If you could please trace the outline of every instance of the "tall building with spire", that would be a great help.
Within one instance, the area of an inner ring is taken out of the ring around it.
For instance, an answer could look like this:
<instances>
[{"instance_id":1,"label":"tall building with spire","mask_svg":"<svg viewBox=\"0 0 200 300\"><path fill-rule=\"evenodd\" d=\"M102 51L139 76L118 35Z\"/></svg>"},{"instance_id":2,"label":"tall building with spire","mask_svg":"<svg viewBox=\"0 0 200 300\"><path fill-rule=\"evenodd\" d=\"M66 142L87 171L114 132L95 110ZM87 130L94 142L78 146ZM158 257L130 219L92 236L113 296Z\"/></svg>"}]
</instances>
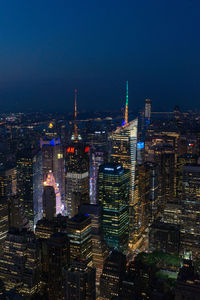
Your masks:
<instances>
[{"instance_id":1,"label":"tall building with spire","mask_svg":"<svg viewBox=\"0 0 200 300\"><path fill-rule=\"evenodd\" d=\"M77 122L77 90L75 90L75 111L74 128L74 132L72 135L72 140L70 144L68 144L65 150L65 202L66 214L70 217L72 217L78 213L78 206L84 203L89 203L89 147L81 141L81 137L78 133Z\"/></svg>"},{"instance_id":2,"label":"tall building with spire","mask_svg":"<svg viewBox=\"0 0 200 300\"><path fill-rule=\"evenodd\" d=\"M134 212L135 200L134 196L135 190L135 182L136 160L137 138L138 118L130 122L124 126L118 128L114 131L110 133L109 138L111 142L111 152L110 159L113 163L120 164L126 169L130 170L130 181L129 204L129 221L130 235L133 230L134 222Z\"/></svg>"},{"instance_id":3,"label":"tall building with spire","mask_svg":"<svg viewBox=\"0 0 200 300\"><path fill-rule=\"evenodd\" d=\"M135 182L136 160L137 141L138 125L138 120L137 118L129 122L128 121L128 80L126 86L126 100L125 119L122 126L113 131L109 135L109 139L111 143L111 148L110 161L117 164L121 164L124 169L128 169L130 172L130 181L129 204L129 219L130 239L131 241L131 232L133 232L134 222L134 216L135 212L134 211L135 201L134 197L135 189Z\"/></svg>"}]
</instances>

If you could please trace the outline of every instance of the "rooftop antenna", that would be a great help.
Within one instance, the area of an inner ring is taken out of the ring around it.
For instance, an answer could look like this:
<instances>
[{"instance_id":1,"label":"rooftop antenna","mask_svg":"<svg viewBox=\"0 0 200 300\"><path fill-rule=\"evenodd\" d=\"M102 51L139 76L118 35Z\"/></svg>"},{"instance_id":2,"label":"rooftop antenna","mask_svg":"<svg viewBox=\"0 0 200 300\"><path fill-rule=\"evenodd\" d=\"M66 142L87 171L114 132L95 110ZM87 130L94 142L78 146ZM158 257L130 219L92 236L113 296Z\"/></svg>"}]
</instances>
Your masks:
<instances>
[{"instance_id":1,"label":"rooftop antenna","mask_svg":"<svg viewBox=\"0 0 200 300\"><path fill-rule=\"evenodd\" d=\"M127 125L128 123L128 81L126 81L126 98L125 113L125 118L124 125Z\"/></svg>"},{"instance_id":2,"label":"rooftop antenna","mask_svg":"<svg viewBox=\"0 0 200 300\"><path fill-rule=\"evenodd\" d=\"M78 92L76 88L75 91L75 109L74 124L74 141L76 141L77 143L78 139L77 124L77 92Z\"/></svg>"}]
</instances>

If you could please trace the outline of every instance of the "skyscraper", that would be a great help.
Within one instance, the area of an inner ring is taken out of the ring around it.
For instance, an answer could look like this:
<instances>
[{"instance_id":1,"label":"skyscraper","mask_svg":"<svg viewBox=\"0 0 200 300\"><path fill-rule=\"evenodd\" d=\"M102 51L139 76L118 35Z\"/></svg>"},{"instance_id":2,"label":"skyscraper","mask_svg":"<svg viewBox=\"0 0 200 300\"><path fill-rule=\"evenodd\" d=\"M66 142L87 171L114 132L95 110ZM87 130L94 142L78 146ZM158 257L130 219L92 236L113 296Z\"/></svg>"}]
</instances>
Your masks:
<instances>
[{"instance_id":1,"label":"skyscraper","mask_svg":"<svg viewBox=\"0 0 200 300\"><path fill-rule=\"evenodd\" d=\"M109 138L111 142L112 146L111 155L111 159L113 163L120 163L125 169L129 169L131 174L130 181L130 204L134 204L134 195L135 173L136 160L137 138L137 130L138 120L136 119L126 124L128 125L124 126L118 128L110 134Z\"/></svg>"},{"instance_id":2,"label":"skyscraper","mask_svg":"<svg viewBox=\"0 0 200 300\"><path fill-rule=\"evenodd\" d=\"M28 150L24 152L19 154L17 161L17 192L19 196L22 203L25 214L27 219L28 219L30 227L33 231L34 227L34 212L33 191L33 155Z\"/></svg>"},{"instance_id":3,"label":"skyscraper","mask_svg":"<svg viewBox=\"0 0 200 300\"><path fill-rule=\"evenodd\" d=\"M193 257L199 257L200 249L200 190L200 165L193 164L195 165L187 165L183 166L183 179L182 202L181 200L182 208L182 222L181 231L181 246L182 252L187 251L192 251Z\"/></svg>"},{"instance_id":4,"label":"skyscraper","mask_svg":"<svg viewBox=\"0 0 200 300\"><path fill-rule=\"evenodd\" d=\"M98 129L100 130L95 130L94 132L90 133L87 134L87 144L89 145L90 149L90 154L89 152L90 160L90 203L95 204L97 203L97 186L98 174L99 166L108 160L108 151L107 134L105 130L106 129L102 130Z\"/></svg>"},{"instance_id":5,"label":"skyscraper","mask_svg":"<svg viewBox=\"0 0 200 300\"><path fill-rule=\"evenodd\" d=\"M78 213L78 208L81 204L90 202L89 197L89 147L80 141L82 139L78 133L77 122L77 90L75 90L75 109L74 128L74 132L71 138L72 142L67 146L65 153L65 203L67 215L70 217L72 217Z\"/></svg>"},{"instance_id":6,"label":"skyscraper","mask_svg":"<svg viewBox=\"0 0 200 300\"><path fill-rule=\"evenodd\" d=\"M138 164L136 168L136 176L135 203L135 207L134 234L135 242L143 236L144 236L144 233L148 226L151 218L151 200L150 196L151 186L150 188L151 182L151 172L149 166L149 164L145 162L146 163L144 163L140 165Z\"/></svg>"},{"instance_id":7,"label":"skyscraper","mask_svg":"<svg viewBox=\"0 0 200 300\"><path fill-rule=\"evenodd\" d=\"M5 243L4 251L3 255L0 260L0 279L4 282L6 290L8 291L14 288L16 288L20 294L24 296L29 297L34 294L38 290L39 286L39 281L40 279L38 273L38 258L36 242L34 234L25 230L20 231L16 229L13 229L8 232Z\"/></svg>"},{"instance_id":8,"label":"skyscraper","mask_svg":"<svg viewBox=\"0 0 200 300\"><path fill-rule=\"evenodd\" d=\"M130 189L129 194L130 192L129 201L129 216L130 232L134 231L133 230L134 224L134 201L135 179L136 158L137 142L137 133L138 119L136 119L123 126L118 128L110 134L109 138L111 142L112 147L111 154L111 160L113 163L117 163L122 165L124 169L128 169L130 172ZM131 235L129 239L132 239Z\"/></svg>"},{"instance_id":9,"label":"skyscraper","mask_svg":"<svg viewBox=\"0 0 200 300\"><path fill-rule=\"evenodd\" d=\"M65 181L66 201L65 199L67 215L71 217L78 213L78 206L83 203L89 203L89 147L80 142L74 143L67 147L65 157Z\"/></svg>"},{"instance_id":10,"label":"skyscraper","mask_svg":"<svg viewBox=\"0 0 200 300\"><path fill-rule=\"evenodd\" d=\"M69 300L94 300L96 299L95 278L96 273L94 268L88 267L87 263L88 262L75 260L70 266L65 266L63 274L64 274L64 278L65 292L64 299Z\"/></svg>"},{"instance_id":11,"label":"skyscraper","mask_svg":"<svg viewBox=\"0 0 200 300\"><path fill-rule=\"evenodd\" d=\"M84 204L79 207L79 213L81 214L88 215L91 217L92 237L92 247L93 265L96 269L96 284L97 288L99 288L100 280L100 275L101 275L104 263L108 255L108 248L103 238L101 226L101 206L98 204Z\"/></svg>"},{"instance_id":12,"label":"skyscraper","mask_svg":"<svg viewBox=\"0 0 200 300\"><path fill-rule=\"evenodd\" d=\"M59 138L51 140L45 140L41 139L40 142L41 149L42 153L42 163L43 181L48 176L49 172L52 172L55 179L55 181L58 186L60 191L61 199L64 203L64 196L65 192L64 183L64 158L63 147L60 142Z\"/></svg>"},{"instance_id":13,"label":"skyscraper","mask_svg":"<svg viewBox=\"0 0 200 300\"><path fill-rule=\"evenodd\" d=\"M61 200L61 194L59 189L59 185L56 182L53 174L50 170L49 172L45 179L44 184L44 189L46 185L47 186L52 186L54 190L56 198L56 215L60 214L64 214L64 205Z\"/></svg>"},{"instance_id":14,"label":"skyscraper","mask_svg":"<svg viewBox=\"0 0 200 300\"><path fill-rule=\"evenodd\" d=\"M67 232L70 242L70 257L71 261L77 258L80 259L86 259L88 264L92 266L92 237L91 233L92 229L91 224L91 219L90 217L85 215L77 214L72 218L67 221Z\"/></svg>"},{"instance_id":15,"label":"skyscraper","mask_svg":"<svg viewBox=\"0 0 200 300\"><path fill-rule=\"evenodd\" d=\"M43 199L43 216L49 220L52 220L56 215L56 196L55 191L53 186L44 186Z\"/></svg>"},{"instance_id":16,"label":"skyscraper","mask_svg":"<svg viewBox=\"0 0 200 300\"><path fill-rule=\"evenodd\" d=\"M41 149L39 149L33 158L33 190L34 212L34 228L35 228L37 221L42 218L42 210L43 206L42 201L43 190L44 182L47 181L49 185L53 185L55 190L58 202L62 202L58 205L62 206L64 212L65 189L64 180L64 164L63 147L60 143L59 138L55 138L51 140L45 139L40 139L40 145ZM57 209L57 213L59 213L60 213Z\"/></svg>"},{"instance_id":17,"label":"skyscraper","mask_svg":"<svg viewBox=\"0 0 200 300\"><path fill-rule=\"evenodd\" d=\"M146 99L145 101L145 105L144 118L150 122L151 114L151 107L152 101L150 99Z\"/></svg>"},{"instance_id":18,"label":"skyscraper","mask_svg":"<svg viewBox=\"0 0 200 300\"><path fill-rule=\"evenodd\" d=\"M129 231L129 215L128 211L129 205L129 171L124 169L120 164L110 164L112 163L100 166L99 170L98 189L99 201L102 207L102 227L104 238L107 243L109 247L114 248L121 250L126 250L128 245Z\"/></svg>"},{"instance_id":19,"label":"skyscraper","mask_svg":"<svg viewBox=\"0 0 200 300\"><path fill-rule=\"evenodd\" d=\"M34 212L34 231L38 220L40 220L42 218L43 214L43 198L42 200L43 192L43 178L42 159L42 154L41 150L39 151L37 151L33 158L33 192Z\"/></svg>"},{"instance_id":20,"label":"skyscraper","mask_svg":"<svg viewBox=\"0 0 200 300\"><path fill-rule=\"evenodd\" d=\"M183 169L184 165L189 164L196 164L197 162L198 157L195 155L190 154L186 154L184 155L178 156L177 161L177 166L175 174L176 176L176 199L178 203L181 203L182 196L182 192L183 176Z\"/></svg>"},{"instance_id":21,"label":"skyscraper","mask_svg":"<svg viewBox=\"0 0 200 300\"><path fill-rule=\"evenodd\" d=\"M100 294L103 299L112 299L112 297L117 296L115 297L119 296L121 287L122 281L125 275L126 263L126 256L119 252L115 251L113 251L106 260L104 265L103 270L100 281Z\"/></svg>"},{"instance_id":22,"label":"skyscraper","mask_svg":"<svg viewBox=\"0 0 200 300\"><path fill-rule=\"evenodd\" d=\"M4 241L5 241L8 230L8 216L9 218L8 211L8 199L5 197L1 197L0 204L0 253L4 245Z\"/></svg>"},{"instance_id":23,"label":"skyscraper","mask_svg":"<svg viewBox=\"0 0 200 300\"><path fill-rule=\"evenodd\" d=\"M69 241L66 233L57 232L52 235L48 240L46 240L47 245L47 249L48 255L46 256L47 272L47 281L48 287L49 299L63 299L64 292L63 283L63 267L69 264L70 254Z\"/></svg>"}]
</instances>

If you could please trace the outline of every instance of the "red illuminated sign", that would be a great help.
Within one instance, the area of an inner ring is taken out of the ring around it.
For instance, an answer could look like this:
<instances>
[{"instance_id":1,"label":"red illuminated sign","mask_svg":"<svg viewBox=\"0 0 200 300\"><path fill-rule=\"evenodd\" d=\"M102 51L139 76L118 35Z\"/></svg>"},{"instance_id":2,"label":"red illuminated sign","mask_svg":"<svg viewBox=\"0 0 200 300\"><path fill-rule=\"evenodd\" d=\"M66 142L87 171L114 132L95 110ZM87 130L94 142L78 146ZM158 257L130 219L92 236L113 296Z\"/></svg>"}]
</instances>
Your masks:
<instances>
[{"instance_id":1,"label":"red illuminated sign","mask_svg":"<svg viewBox=\"0 0 200 300\"><path fill-rule=\"evenodd\" d=\"M85 152L89 152L89 146L88 146L86 147L85 148Z\"/></svg>"},{"instance_id":2,"label":"red illuminated sign","mask_svg":"<svg viewBox=\"0 0 200 300\"><path fill-rule=\"evenodd\" d=\"M74 153L75 149L74 147L68 147L67 149L67 153Z\"/></svg>"}]
</instances>

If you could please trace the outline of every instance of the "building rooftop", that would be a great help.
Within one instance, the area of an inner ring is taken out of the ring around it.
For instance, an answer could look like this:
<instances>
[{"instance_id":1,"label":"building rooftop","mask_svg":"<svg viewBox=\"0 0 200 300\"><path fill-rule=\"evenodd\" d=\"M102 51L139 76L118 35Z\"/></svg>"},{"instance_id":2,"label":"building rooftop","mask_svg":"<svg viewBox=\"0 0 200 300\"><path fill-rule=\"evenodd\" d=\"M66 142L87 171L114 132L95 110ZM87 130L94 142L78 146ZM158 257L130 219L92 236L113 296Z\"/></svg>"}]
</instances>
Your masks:
<instances>
[{"instance_id":1,"label":"building rooftop","mask_svg":"<svg viewBox=\"0 0 200 300\"><path fill-rule=\"evenodd\" d=\"M69 218L69 222L80 223L85 221L89 219L90 217L83 214L78 214L76 215L70 219Z\"/></svg>"},{"instance_id":2,"label":"building rooftop","mask_svg":"<svg viewBox=\"0 0 200 300\"><path fill-rule=\"evenodd\" d=\"M123 165L111 163L107 163L107 164L102 165L99 167L99 171L104 173L107 174L115 174L117 175L122 173L123 171L124 173L124 170L122 166Z\"/></svg>"}]
</instances>

